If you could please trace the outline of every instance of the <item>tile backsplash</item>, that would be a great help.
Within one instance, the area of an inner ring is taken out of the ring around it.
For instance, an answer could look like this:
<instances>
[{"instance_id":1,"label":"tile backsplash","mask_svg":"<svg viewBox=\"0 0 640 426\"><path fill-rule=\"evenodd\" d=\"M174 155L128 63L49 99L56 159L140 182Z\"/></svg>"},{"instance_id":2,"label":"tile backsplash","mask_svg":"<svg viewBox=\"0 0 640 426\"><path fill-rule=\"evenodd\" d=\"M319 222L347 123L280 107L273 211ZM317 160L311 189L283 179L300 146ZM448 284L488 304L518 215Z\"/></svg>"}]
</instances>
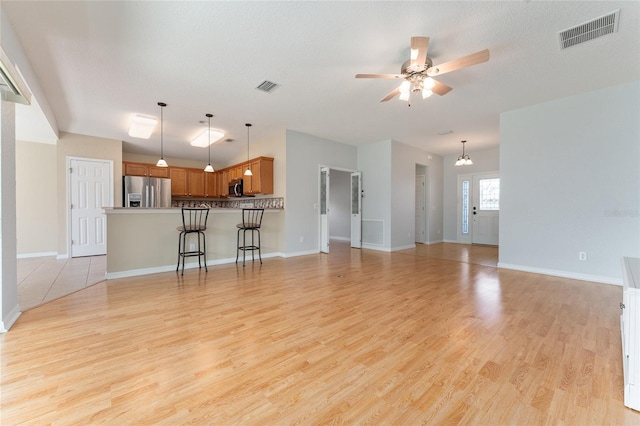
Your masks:
<instances>
[{"instance_id":1,"label":"tile backsplash","mask_svg":"<svg viewBox=\"0 0 640 426\"><path fill-rule=\"evenodd\" d=\"M200 207L205 205L211 208L228 208L232 209L251 208L280 209L284 209L284 197L276 197L272 198L247 198L227 200L194 199L186 200L172 200L172 207Z\"/></svg>"}]
</instances>

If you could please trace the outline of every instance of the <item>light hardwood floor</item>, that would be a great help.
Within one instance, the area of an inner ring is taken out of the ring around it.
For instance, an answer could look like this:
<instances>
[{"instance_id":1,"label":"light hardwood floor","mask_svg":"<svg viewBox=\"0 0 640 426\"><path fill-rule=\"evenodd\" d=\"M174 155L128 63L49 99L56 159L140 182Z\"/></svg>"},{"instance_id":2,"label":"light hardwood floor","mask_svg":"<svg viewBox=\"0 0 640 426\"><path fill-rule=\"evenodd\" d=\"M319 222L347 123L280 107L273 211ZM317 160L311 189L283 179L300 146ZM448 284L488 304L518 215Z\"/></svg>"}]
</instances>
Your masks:
<instances>
[{"instance_id":1,"label":"light hardwood floor","mask_svg":"<svg viewBox=\"0 0 640 426\"><path fill-rule=\"evenodd\" d=\"M1 374L1 424L205 424L209 425L334 424L466 424L639 425L640 414L623 406L619 310L622 292L620 287L496 269L496 248L440 244L392 253L358 250L332 241L332 253L286 259L272 258L245 266L225 265L185 272L184 277L167 273L104 282L25 312L9 333L0 336Z\"/></svg>"}]
</instances>

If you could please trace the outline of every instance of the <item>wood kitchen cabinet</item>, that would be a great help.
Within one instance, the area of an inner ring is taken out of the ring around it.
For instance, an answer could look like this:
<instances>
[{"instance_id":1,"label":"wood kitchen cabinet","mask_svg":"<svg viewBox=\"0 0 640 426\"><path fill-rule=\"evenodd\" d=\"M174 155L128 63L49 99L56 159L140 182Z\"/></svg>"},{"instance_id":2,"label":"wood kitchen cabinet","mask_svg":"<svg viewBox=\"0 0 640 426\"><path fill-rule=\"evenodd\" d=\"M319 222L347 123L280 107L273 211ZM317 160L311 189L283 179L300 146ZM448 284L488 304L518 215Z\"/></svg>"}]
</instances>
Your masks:
<instances>
[{"instance_id":1,"label":"wood kitchen cabinet","mask_svg":"<svg viewBox=\"0 0 640 426\"><path fill-rule=\"evenodd\" d=\"M244 176L244 192L248 194L273 194L273 158L267 157L258 157L250 161L251 166L252 176Z\"/></svg>"},{"instance_id":2,"label":"wood kitchen cabinet","mask_svg":"<svg viewBox=\"0 0 640 426\"><path fill-rule=\"evenodd\" d=\"M219 192L218 179L219 173L215 172L204 172L205 186L205 197L219 197Z\"/></svg>"},{"instance_id":3,"label":"wood kitchen cabinet","mask_svg":"<svg viewBox=\"0 0 640 426\"><path fill-rule=\"evenodd\" d=\"M180 196L205 197L205 184L204 171L197 169L180 168L176 167L170 167L171 188L172 196Z\"/></svg>"},{"instance_id":4,"label":"wood kitchen cabinet","mask_svg":"<svg viewBox=\"0 0 640 426\"><path fill-rule=\"evenodd\" d=\"M224 169L219 172L218 177L218 186L219 190L218 195L221 196L225 197L229 195L228 192L228 187L230 179L230 170L228 169Z\"/></svg>"},{"instance_id":5,"label":"wood kitchen cabinet","mask_svg":"<svg viewBox=\"0 0 640 426\"><path fill-rule=\"evenodd\" d=\"M152 164L141 163L133 162L123 162L123 175L128 176L145 176L163 178L169 178L169 168L163 167L158 167Z\"/></svg>"}]
</instances>

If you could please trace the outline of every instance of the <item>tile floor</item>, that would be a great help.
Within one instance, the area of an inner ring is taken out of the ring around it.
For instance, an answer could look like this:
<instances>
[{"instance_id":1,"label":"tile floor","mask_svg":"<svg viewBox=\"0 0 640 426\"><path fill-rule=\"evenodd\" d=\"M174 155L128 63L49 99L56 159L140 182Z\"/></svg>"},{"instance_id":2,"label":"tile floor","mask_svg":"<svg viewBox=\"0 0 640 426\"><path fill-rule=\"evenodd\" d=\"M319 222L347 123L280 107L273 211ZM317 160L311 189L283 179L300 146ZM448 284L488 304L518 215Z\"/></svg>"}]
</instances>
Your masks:
<instances>
[{"instance_id":1,"label":"tile floor","mask_svg":"<svg viewBox=\"0 0 640 426\"><path fill-rule=\"evenodd\" d=\"M43 257L18 259L17 264L18 288L18 301L22 312L39 305L48 302L105 280L106 264L106 256L98 256L73 258L69 259L57 259L53 257Z\"/></svg>"}]
</instances>

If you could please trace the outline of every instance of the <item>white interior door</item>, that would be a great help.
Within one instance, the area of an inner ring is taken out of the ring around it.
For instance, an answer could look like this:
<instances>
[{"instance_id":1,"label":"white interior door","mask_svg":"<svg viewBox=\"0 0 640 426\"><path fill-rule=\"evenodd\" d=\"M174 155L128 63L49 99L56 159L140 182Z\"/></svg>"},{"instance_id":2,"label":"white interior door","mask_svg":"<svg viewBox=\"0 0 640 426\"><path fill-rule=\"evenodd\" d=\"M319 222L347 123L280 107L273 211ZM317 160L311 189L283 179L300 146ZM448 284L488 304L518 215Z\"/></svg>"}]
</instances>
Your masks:
<instances>
[{"instance_id":1,"label":"white interior door","mask_svg":"<svg viewBox=\"0 0 640 426\"><path fill-rule=\"evenodd\" d=\"M421 243L425 243L426 239L426 207L425 203L426 199L426 188L425 186L426 180L424 175L418 175L415 179L415 242Z\"/></svg>"},{"instance_id":2,"label":"white interior door","mask_svg":"<svg viewBox=\"0 0 640 426\"><path fill-rule=\"evenodd\" d=\"M484 174L473 175L472 183L473 191L471 208L472 222L472 244L498 245L500 191L500 179L498 173L488 173Z\"/></svg>"},{"instance_id":3,"label":"white interior door","mask_svg":"<svg viewBox=\"0 0 640 426\"><path fill-rule=\"evenodd\" d=\"M361 248L362 231L361 210L362 179L361 172L352 172L351 177L351 234L350 238L351 242L351 247L356 248Z\"/></svg>"},{"instance_id":4,"label":"white interior door","mask_svg":"<svg viewBox=\"0 0 640 426\"><path fill-rule=\"evenodd\" d=\"M70 165L71 211L71 257L89 256L106 254L106 217L103 208L112 206L111 161L71 159Z\"/></svg>"},{"instance_id":5,"label":"white interior door","mask_svg":"<svg viewBox=\"0 0 640 426\"><path fill-rule=\"evenodd\" d=\"M330 174L328 167L321 167L320 170L320 251L324 253L329 253L329 203Z\"/></svg>"}]
</instances>

